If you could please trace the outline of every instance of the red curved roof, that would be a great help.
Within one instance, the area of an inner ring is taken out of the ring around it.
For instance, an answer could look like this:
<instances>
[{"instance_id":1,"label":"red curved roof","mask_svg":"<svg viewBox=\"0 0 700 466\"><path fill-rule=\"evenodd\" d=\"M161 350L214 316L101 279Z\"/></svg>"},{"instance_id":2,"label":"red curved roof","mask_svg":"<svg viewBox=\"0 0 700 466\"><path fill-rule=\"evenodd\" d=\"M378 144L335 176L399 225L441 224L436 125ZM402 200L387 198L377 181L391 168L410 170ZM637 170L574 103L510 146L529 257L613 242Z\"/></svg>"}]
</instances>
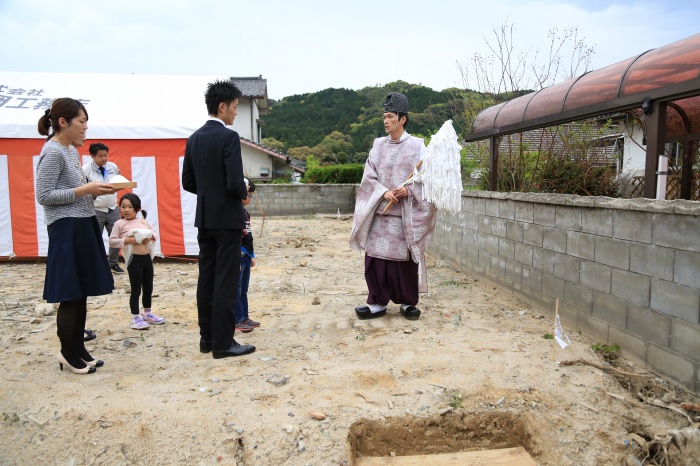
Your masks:
<instances>
[{"instance_id":1,"label":"red curved roof","mask_svg":"<svg viewBox=\"0 0 700 466\"><path fill-rule=\"evenodd\" d=\"M657 100L668 103L667 137L700 131L700 33L690 37L650 51L552 86L486 109L478 114L466 139L470 141L574 121L591 117L639 108L645 100Z\"/></svg>"}]
</instances>

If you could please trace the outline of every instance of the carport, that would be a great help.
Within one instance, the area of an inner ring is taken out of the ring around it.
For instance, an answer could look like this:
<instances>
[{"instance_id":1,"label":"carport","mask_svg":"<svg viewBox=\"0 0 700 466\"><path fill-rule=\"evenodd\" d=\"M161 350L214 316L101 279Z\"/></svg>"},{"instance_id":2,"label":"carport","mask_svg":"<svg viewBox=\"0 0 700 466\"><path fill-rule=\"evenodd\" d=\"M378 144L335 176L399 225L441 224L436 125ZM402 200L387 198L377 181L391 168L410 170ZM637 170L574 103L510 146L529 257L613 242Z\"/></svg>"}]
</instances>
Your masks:
<instances>
[{"instance_id":1,"label":"carport","mask_svg":"<svg viewBox=\"0 0 700 466\"><path fill-rule=\"evenodd\" d=\"M658 156L663 155L666 142L683 142L681 170L681 199L691 199L692 169L700 138L700 33L678 41L549 87L485 109L477 115L470 132L465 138L467 142L489 139L489 190L497 190L499 139L506 135L587 119L626 112L635 112L644 119L646 126L646 153L643 197L654 198L656 194Z\"/></svg>"}]
</instances>

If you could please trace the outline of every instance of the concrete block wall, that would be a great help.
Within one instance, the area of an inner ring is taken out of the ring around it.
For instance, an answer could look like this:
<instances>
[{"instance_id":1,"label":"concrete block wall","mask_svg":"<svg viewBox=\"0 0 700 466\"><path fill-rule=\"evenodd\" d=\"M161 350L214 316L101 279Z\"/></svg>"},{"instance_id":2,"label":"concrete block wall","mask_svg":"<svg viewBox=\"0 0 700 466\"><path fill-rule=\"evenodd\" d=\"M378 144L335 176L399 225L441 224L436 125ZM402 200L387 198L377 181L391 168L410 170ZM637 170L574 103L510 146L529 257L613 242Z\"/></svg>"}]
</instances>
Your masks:
<instances>
[{"instance_id":1,"label":"concrete block wall","mask_svg":"<svg viewBox=\"0 0 700 466\"><path fill-rule=\"evenodd\" d=\"M340 212L345 215L353 213L356 193L358 185L354 184L256 184L256 193L261 206L266 215L274 216L281 215L311 215L319 213L332 214ZM252 217L262 215L254 198L247 209Z\"/></svg>"},{"instance_id":2,"label":"concrete block wall","mask_svg":"<svg viewBox=\"0 0 700 466\"><path fill-rule=\"evenodd\" d=\"M461 211L455 214L440 213L429 253L464 271L475 274L494 282L540 312L553 315L556 299L560 299L560 312L565 329L579 332L600 343L619 344L622 355L700 395L700 202L678 200L620 199L563 195L470 191L463 194Z\"/></svg>"}]
</instances>

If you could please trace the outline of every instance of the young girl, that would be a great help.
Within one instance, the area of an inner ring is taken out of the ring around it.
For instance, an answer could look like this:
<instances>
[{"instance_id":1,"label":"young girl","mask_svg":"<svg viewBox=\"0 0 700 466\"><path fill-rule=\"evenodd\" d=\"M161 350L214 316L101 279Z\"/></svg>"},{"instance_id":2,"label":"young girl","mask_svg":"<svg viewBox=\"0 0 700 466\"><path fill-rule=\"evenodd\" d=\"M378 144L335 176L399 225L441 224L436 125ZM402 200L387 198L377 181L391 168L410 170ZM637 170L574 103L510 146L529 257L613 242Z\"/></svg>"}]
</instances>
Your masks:
<instances>
[{"instance_id":1,"label":"young girl","mask_svg":"<svg viewBox=\"0 0 700 466\"><path fill-rule=\"evenodd\" d=\"M151 310L154 271L152 259L154 254L155 231L146 219L147 212L141 209L141 200L136 194L128 193L121 197L119 205L122 218L115 223L109 241L109 246L121 249L125 259L131 287L130 306L132 317L131 328L139 330L148 329L150 324L161 324L165 323L165 318L154 315ZM143 314L139 314L139 297L142 290ZM142 218L136 218L138 211L142 213Z\"/></svg>"}]
</instances>

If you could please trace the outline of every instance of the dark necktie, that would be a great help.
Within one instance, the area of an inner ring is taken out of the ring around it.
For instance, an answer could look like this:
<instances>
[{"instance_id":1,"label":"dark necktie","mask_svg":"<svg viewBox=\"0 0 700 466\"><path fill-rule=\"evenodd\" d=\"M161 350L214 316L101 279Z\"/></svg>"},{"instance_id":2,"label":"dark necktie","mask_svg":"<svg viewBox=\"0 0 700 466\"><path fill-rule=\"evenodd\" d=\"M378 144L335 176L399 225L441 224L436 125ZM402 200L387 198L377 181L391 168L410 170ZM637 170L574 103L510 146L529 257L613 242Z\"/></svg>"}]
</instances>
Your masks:
<instances>
[{"instance_id":1,"label":"dark necktie","mask_svg":"<svg viewBox=\"0 0 700 466\"><path fill-rule=\"evenodd\" d=\"M104 166L100 166L99 169L102 175L104 181L105 177L105 168Z\"/></svg>"}]
</instances>

